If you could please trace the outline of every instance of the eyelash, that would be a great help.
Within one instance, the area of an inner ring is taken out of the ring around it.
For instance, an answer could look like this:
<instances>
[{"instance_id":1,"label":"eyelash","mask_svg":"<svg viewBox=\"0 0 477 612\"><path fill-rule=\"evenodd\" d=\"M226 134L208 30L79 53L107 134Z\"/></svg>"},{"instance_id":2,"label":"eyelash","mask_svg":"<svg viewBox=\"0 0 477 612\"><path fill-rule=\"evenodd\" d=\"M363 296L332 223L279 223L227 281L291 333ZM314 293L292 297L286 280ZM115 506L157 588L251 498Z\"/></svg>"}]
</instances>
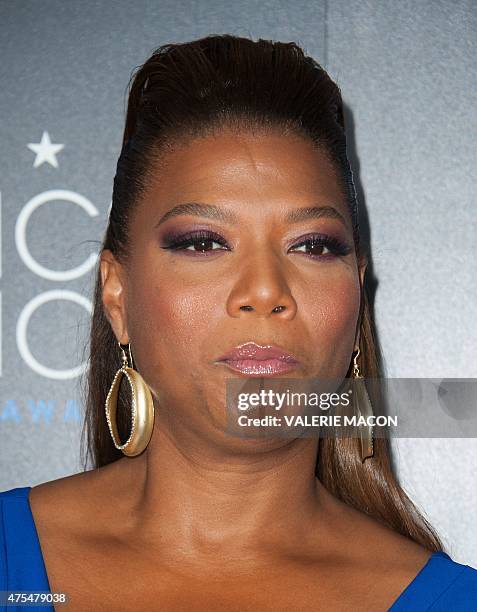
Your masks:
<instances>
[{"instance_id":1,"label":"eyelash","mask_svg":"<svg viewBox=\"0 0 477 612\"><path fill-rule=\"evenodd\" d=\"M333 256L328 255L314 255L309 253L305 253L306 256L315 259L332 259L336 256L340 257L348 255L352 251L351 247L334 237L329 236L325 234L311 234L291 248L295 248L310 245L311 249L314 246L323 246L330 250ZM202 231L192 232L176 237L166 238L166 245L160 248L173 251L182 250L189 250L185 247L193 246L201 242L215 242L223 246L228 246L226 241L218 234L214 232L201 230ZM202 256L209 256L205 251L192 251L195 255ZM225 249L211 249L209 252L219 251Z\"/></svg>"}]
</instances>

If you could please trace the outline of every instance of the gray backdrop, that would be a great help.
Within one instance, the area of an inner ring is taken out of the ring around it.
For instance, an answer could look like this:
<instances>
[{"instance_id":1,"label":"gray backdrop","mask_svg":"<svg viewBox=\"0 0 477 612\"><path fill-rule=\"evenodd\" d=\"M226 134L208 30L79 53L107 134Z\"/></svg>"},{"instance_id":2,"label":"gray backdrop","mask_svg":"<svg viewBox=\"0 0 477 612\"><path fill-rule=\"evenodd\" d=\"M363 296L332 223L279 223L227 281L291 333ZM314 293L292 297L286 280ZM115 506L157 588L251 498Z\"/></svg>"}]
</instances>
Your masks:
<instances>
[{"instance_id":1,"label":"gray backdrop","mask_svg":"<svg viewBox=\"0 0 477 612\"><path fill-rule=\"evenodd\" d=\"M36 484L80 471L79 436L82 414L79 384L89 318L93 267L107 218L124 117L125 90L131 71L162 43L184 41L214 33L230 33L298 42L323 65L340 86L347 106L354 169L359 172L362 227L371 242L377 324L389 377L477 378L477 283L477 228L474 204L475 166L475 76L476 4L471 1L361 1L353 0L237 1L224 4L222 0L183 1L4 1L0 3L1 74L0 287L0 490ZM458 561L477 566L476 487L477 444L475 439L402 439L393 442L395 460L403 486L438 529L451 555ZM56 147L38 147L44 133Z\"/></svg>"}]
</instances>

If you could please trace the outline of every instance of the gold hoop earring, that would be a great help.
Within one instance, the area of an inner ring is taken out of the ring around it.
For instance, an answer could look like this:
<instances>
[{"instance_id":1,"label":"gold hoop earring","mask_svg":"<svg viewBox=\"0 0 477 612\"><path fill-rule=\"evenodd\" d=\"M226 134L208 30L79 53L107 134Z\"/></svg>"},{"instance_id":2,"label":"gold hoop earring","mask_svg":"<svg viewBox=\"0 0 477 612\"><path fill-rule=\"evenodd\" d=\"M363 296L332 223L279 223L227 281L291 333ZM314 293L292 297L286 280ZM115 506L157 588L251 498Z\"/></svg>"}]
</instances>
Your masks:
<instances>
[{"instance_id":1,"label":"gold hoop earring","mask_svg":"<svg viewBox=\"0 0 477 612\"><path fill-rule=\"evenodd\" d=\"M130 344L126 345L128 349L130 360L130 365L122 345L117 342L122 352L122 366L116 373L106 399L105 406L106 417L110 433L115 447L126 455L132 457L140 454L147 446L151 438L154 424L154 406L151 393L143 378L135 369ZM119 388L121 380L124 375L130 386L132 394L131 427L130 435L125 443L121 444L118 432L116 419Z\"/></svg>"},{"instance_id":2,"label":"gold hoop earring","mask_svg":"<svg viewBox=\"0 0 477 612\"><path fill-rule=\"evenodd\" d=\"M360 351L359 346L353 361L353 387L354 391L353 396L353 404L359 420L362 415L365 419L374 415L373 408L367 391L364 379L361 375L357 361ZM374 457L374 429L372 425L365 426L359 425L360 440L361 458L363 463L366 458Z\"/></svg>"}]
</instances>

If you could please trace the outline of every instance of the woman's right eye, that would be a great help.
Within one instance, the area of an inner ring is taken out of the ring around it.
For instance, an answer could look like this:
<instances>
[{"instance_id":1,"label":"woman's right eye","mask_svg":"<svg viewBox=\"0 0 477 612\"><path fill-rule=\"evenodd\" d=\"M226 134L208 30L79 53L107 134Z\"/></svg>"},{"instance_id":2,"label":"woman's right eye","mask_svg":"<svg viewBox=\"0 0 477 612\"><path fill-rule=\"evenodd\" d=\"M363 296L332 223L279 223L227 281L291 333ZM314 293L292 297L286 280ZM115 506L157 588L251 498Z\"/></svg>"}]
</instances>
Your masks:
<instances>
[{"instance_id":1,"label":"woman's right eye","mask_svg":"<svg viewBox=\"0 0 477 612\"><path fill-rule=\"evenodd\" d=\"M213 232L207 231L202 231L198 232L194 232L182 235L182 236L166 239L166 244L160 248L168 250L187 251L197 254L204 254L215 251L226 250L227 244L225 240L219 235ZM213 248L213 244L218 244L221 248Z\"/></svg>"}]
</instances>

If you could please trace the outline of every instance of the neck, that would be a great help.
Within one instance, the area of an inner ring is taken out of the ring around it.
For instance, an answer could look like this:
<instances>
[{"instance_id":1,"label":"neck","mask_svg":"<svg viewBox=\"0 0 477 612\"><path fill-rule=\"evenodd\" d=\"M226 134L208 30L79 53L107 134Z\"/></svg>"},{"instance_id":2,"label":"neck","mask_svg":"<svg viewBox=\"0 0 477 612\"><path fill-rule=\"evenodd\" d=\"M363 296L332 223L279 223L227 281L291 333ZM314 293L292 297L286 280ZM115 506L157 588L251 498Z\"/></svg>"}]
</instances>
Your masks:
<instances>
[{"instance_id":1,"label":"neck","mask_svg":"<svg viewBox=\"0 0 477 612\"><path fill-rule=\"evenodd\" d=\"M258 563L266 562L272 556L289 554L297 549L297 544L309 541L312 529L314 534L327 522L322 519L326 513L322 500L329 501L329 496L315 476L318 440L314 438L272 440L273 446L262 440L240 440L240 445L232 451L230 446L207 444L191 431L169 434L157 427L145 452L137 458L124 458L120 461L132 476L126 480L132 483L128 505L135 539L144 540L147 547L161 551L173 560L175 555L199 562L215 555L223 560L225 552L228 566L243 559Z\"/></svg>"}]
</instances>

